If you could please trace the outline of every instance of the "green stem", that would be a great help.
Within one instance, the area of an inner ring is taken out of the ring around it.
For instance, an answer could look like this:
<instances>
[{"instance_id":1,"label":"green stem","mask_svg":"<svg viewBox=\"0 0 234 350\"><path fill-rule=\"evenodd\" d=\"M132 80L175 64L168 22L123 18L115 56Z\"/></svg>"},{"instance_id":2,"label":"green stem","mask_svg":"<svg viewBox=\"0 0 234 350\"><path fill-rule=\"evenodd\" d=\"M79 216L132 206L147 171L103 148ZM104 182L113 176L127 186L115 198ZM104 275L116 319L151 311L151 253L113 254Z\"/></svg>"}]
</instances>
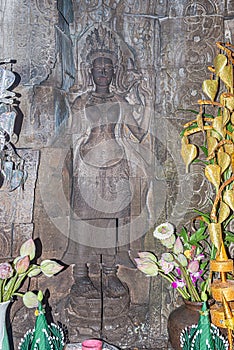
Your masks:
<instances>
[{"instance_id":1,"label":"green stem","mask_svg":"<svg viewBox=\"0 0 234 350\"><path fill-rule=\"evenodd\" d=\"M180 267L182 274L184 278L189 292L191 296L191 300L200 302L201 300L201 299L197 291L190 278L186 272L183 266L181 264Z\"/></svg>"},{"instance_id":2,"label":"green stem","mask_svg":"<svg viewBox=\"0 0 234 350\"><path fill-rule=\"evenodd\" d=\"M166 274L159 270L159 274L170 282L171 282L171 283L176 281L176 277L175 279L174 275L168 274ZM190 296L188 292L180 287L176 288L178 292L179 292L184 299L190 299Z\"/></svg>"},{"instance_id":3,"label":"green stem","mask_svg":"<svg viewBox=\"0 0 234 350\"><path fill-rule=\"evenodd\" d=\"M5 295L4 291L3 293L3 301L7 301L10 300L11 296L12 296L12 292L18 276L17 272L16 275L12 277L9 281L7 287L8 285L8 288Z\"/></svg>"},{"instance_id":4,"label":"green stem","mask_svg":"<svg viewBox=\"0 0 234 350\"><path fill-rule=\"evenodd\" d=\"M23 297L25 295L22 293L16 292L11 295L13 296L18 296Z\"/></svg>"},{"instance_id":5,"label":"green stem","mask_svg":"<svg viewBox=\"0 0 234 350\"><path fill-rule=\"evenodd\" d=\"M2 290L3 285L3 281L4 280L0 279L0 302L2 302L3 294L3 288Z\"/></svg>"}]
</instances>

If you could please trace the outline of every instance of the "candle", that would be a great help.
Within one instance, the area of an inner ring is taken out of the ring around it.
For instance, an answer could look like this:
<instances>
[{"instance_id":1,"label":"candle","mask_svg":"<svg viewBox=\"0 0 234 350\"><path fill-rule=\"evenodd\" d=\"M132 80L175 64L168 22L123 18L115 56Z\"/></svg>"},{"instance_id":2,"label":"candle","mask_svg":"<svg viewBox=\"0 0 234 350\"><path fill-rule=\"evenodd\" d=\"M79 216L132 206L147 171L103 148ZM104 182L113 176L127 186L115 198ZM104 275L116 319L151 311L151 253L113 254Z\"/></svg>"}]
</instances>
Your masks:
<instances>
[{"instance_id":1,"label":"candle","mask_svg":"<svg viewBox=\"0 0 234 350\"><path fill-rule=\"evenodd\" d=\"M89 339L82 342L82 350L102 350L102 342L101 340L93 339Z\"/></svg>"}]
</instances>

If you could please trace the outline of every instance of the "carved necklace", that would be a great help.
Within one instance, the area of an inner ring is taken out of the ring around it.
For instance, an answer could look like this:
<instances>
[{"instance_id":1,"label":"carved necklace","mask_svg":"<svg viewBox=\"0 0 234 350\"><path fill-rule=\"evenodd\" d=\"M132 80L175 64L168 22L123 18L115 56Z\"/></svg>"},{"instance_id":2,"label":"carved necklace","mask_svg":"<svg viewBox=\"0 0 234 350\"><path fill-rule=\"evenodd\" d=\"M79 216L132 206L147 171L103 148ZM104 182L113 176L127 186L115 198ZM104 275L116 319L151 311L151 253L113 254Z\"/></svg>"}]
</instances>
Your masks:
<instances>
[{"instance_id":1,"label":"carved necklace","mask_svg":"<svg viewBox=\"0 0 234 350\"><path fill-rule=\"evenodd\" d=\"M100 103L100 99L102 102L111 101L115 101L115 97L114 94L102 94L95 92L91 92L91 94L89 98L90 101L95 102L96 102Z\"/></svg>"}]
</instances>

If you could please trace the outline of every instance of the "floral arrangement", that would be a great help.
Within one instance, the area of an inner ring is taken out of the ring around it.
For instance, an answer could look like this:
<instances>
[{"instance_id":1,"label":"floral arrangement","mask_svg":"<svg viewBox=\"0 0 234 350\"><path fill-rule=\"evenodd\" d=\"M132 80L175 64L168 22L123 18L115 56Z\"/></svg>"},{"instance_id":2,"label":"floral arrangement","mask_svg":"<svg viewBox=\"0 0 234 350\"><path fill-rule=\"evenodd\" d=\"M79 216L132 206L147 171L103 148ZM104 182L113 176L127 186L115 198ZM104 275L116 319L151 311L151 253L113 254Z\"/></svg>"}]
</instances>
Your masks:
<instances>
[{"instance_id":1,"label":"floral arrangement","mask_svg":"<svg viewBox=\"0 0 234 350\"><path fill-rule=\"evenodd\" d=\"M30 239L23 243L20 249L20 255L11 263L8 262L0 263L0 302L5 302L11 300L14 296L19 296L23 297L23 301L26 306L32 307L32 298L35 294L31 292L19 293L18 291L27 277L31 278L37 276L41 273L48 277L50 277L59 272L63 269L63 266L56 262L51 260L44 260L38 265L31 262L35 259L36 248L33 239ZM35 302L35 297L33 300L33 305Z\"/></svg>"},{"instance_id":2,"label":"floral arrangement","mask_svg":"<svg viewBox=\"0 0 234 350\"><path fill-rule=\"evenodd\" d=\"M149 276L155 276L160 275L168 281L170 282L172 288L176 289L184 299L195 301L207 300L209 293L209 285L207 277L210 256L214 254L208 240L208 234L206 231L207 227L201 220L200 226L194 233L190 233L185 227L179 233L175 232L175 227L171 224L166 222L156 227L153 233L154 237L159 240L163 246L168 249L161 255L160 260L153 252L138 252L139 257L134 259L138 269Z\"/></svg>"}]
</instances>

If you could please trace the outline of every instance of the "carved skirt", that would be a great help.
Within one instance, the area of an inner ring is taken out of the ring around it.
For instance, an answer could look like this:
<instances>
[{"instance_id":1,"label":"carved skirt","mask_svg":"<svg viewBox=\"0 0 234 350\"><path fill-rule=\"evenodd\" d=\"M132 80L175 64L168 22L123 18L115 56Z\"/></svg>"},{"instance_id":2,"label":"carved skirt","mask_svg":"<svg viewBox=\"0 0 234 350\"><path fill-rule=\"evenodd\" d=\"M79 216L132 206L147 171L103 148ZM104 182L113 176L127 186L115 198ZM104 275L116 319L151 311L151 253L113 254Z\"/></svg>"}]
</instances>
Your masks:
<instances>
[{"instance_id":1,"label":"carved skirt","mask_svg":"<svg viewBox=\"0 0 234 350\"><path fill-rule=\"evenodd\" d=\"M129 171L129 165L127 159L123 158L119 160L116 164L106 167L96 167L86 163L84 161L79 155L77 160L76 158L73 181L72 209L75 219L108 219L130 217L130 210L132 198Z\"/></svg>"}]
</instances>

